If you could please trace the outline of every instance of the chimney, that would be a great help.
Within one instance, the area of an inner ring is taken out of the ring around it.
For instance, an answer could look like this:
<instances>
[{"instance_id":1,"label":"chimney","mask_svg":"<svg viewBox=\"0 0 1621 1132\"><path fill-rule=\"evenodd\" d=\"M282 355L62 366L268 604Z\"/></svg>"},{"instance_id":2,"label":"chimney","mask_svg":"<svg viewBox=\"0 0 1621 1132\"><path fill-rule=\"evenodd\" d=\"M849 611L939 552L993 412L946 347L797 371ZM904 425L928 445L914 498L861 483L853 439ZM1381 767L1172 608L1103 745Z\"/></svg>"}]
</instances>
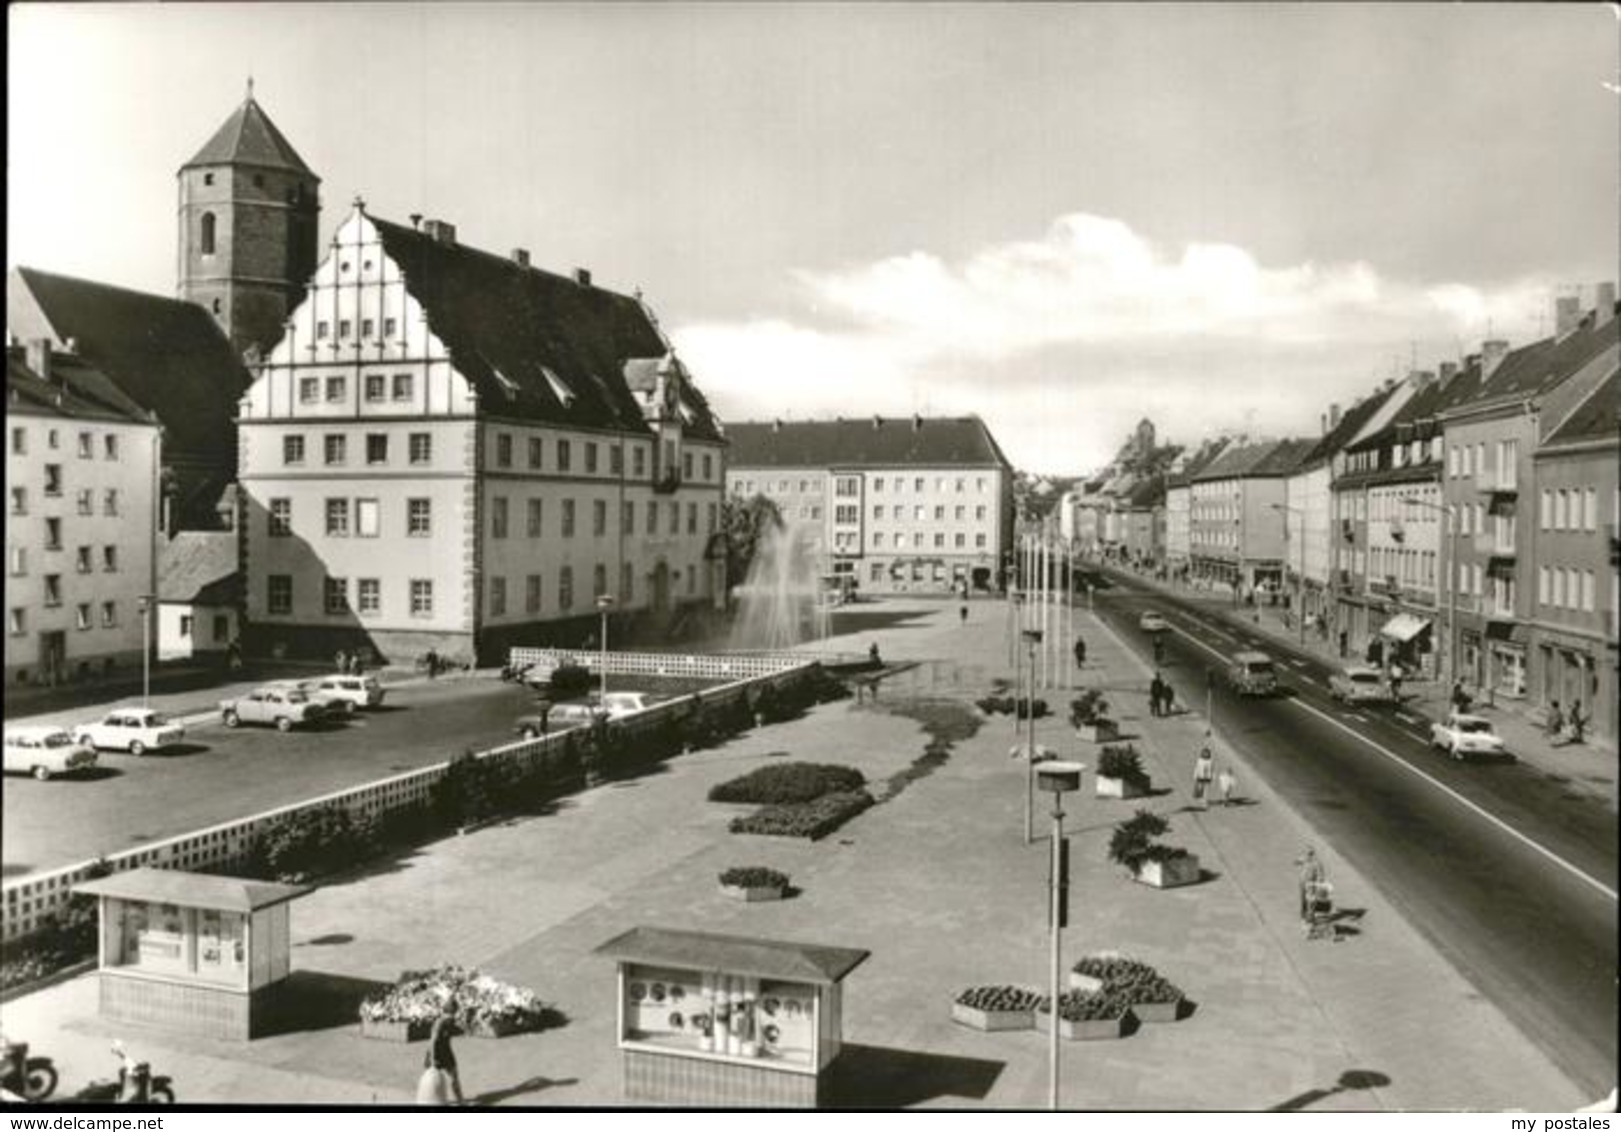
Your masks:
<instances>
[{"instance_id":1,"label":"chimney","mask_svg":"<svg viewBox=\"0 0 1621 1132\"><path fill-rule=\"evenodd\" d=\"M456 242L456 230L454 225L446 221L434 219L427 219L423 221L422 230L428 237L444 245L453 246Z\"/></svg>"},{"instance_id":2,"label":"chimney","mask_svg":"<svg viewBox=\"0 0 1621 1132\"><path fill-rule=\"evenodd\" d=\"M1328 421L1330 430L1337 427L1340 420L1341 412L1339 403L1330 403Z\"/></svg>"},{"instance_id":3,"label":"chimney","mask_svg":"<svg viewBox=\"0 0 1621 1132\"><path fill-rule=\"evenodd\" d=\"M520 247L512 249L511 254L512 261L518 265L526 268L530 266L530 254L528 250Z\"/></svg>"},{"instance_id":4,"label":"chimney","mask_svg":"<svg viewBox=\"0 0 1621 1132\"><path fill-rule=\"evenodd\" d=\"M876 430L881 428L882 424L882 418L878 415L874 415L872 422L872 427Z\"/></svg>"},{"instance_id":5,"label":"chimney","mask_svg":"<svg viewBox=\"0 0 1621 1132\"><path fill-rule=\"evenodd\" d=\"M417 213L413 213L408 216L412 224L413 230L420 230L420 226L423 219L423 214Z\"/></svg>"},{"instance_id":6,"label":"chimney","mask_svg":"<svg viewBox=\"0 0 1621 1132\"><path fill-rule=\"evenodd\" d=\"M52 380L51 366L52 352L51 341L47 338L31 338L25 342L25 356L27 367L42 379L48 382Z\"/></svg>"},{"instance_id":7,"label":"chimney","mask_svg":"<svg viewBox=\"0 0 1621 1132\"><path fill-rule=\"evenodd\" d=\"M592 284L592 277L591 273L588 269L581 267L575 267L573 274L574 281L579 285L583 287L590 287Z\"/></svg>"},{"instance_id":8,"label":"chimney","mask_svg":"<svg viewBox=\"0 0 1621 1132\"><path fill-rule=\"evenodd\" d=\"M1449 383L1456 374L1458 370L1458 364L1454 362L1441 362L1439 365L1439 380L1442 385Z\"/></svg>"},{"instance_id":9,"label":"chimney","mask_svg":"<svg viewBox=\"0 0 1621 1132\"><path fill-rule=\"evenodd\" d=\"M1616 283L1612 281L1596 284L1595 302L1596 324L1601 324L1614 316L1616 301Z\"/></svg>"},{"instance_id":10,"label":"chimney","mask_svg":"<svg viewBox=\"0 0 1621 1132\"><path fill-rule=\"evenodd\" d=\"M1408 382L1416 391L1422 389L1435 381L1435 372L1425 370L1414 370L1409 373Z\"/></svg>"},{"instance_id":11,"label":"chimney","mask_svg":"<svg viewBox=\"0 0 1621 1132\"><path fill-rule=\"evenodd\" d=\"M1327 414L1320 414L1320 434L1326 436L1329 430Z\"/></svg>"},{"instance_id":12,"label":"chimney","mask_svg":"<svg viewBox=\"0 0 1621 1132\"><path fill-rule=\"evenodd\" d=\"M923 420L920 414L914 413L912 425L914 431L920 431L923 426Z\"/></svg>"},{"instance_id":13,"label":"chimney","mask_svg":"<svg viewBox=\"0 0 1621 1132\"><path fill-rule=\"evenodd\" d=\"M773 420L772 425L772 432L780 432L782 427L782 420L779 418Z\"/></svg>"},{"instance_id":14,"label":"chimney","mask_svg":"<svg viewBox=\"0 0 1621 1132\"><path fill-rule=\"evenodd\" d=\"M1503 360L1508 350L1508 342L1500 339L1493 339L1483 342L1481 356L1481 372L1482 379L1489 378Z\"/></svg>"},{"instance_id":15,"label":"chimney","mask_svg":"<svg viewBox=\"0 0 1621 1132\"><path fill-rule=\"evenodd\" d=\"M1556 296L1554 305L1555 327L1555 340L1563 340L1576 330L1580 322L1581 314L1581 303L1578 295Z\"/></svg>"}]
</instances>

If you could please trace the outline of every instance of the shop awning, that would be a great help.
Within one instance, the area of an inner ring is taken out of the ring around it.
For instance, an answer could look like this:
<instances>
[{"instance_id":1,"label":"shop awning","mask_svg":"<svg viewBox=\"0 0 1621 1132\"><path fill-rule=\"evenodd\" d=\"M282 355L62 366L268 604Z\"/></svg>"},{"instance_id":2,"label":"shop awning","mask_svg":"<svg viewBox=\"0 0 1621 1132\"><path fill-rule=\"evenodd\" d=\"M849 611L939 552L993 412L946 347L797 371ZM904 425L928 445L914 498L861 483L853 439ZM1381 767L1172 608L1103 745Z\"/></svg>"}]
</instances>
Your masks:
<instances>
[{"instance_id":1,"label":"shop awning","mask_svg":"<svg viewBox=\"0 0 1621 1132\"><path fill-rule=\"evenodd\" d=\"M704 971L723 971L728 973L823 984L837 983L871 954L867 950L643 926L632 929L594 948L595 953L618 960Z\"/></svg>"},{"instance_id":2,"label":"shop awning","mask_svg":"<svg viewBox=\"0 0 1621 1132\"><path fill-rule=\"evenodd\" d=\"M1380 635L1404 643L1409 642L1429 628L1431 621L1406 613L1399 613L1384 624L1380 631Z\"/></svg>"}]
</instances>

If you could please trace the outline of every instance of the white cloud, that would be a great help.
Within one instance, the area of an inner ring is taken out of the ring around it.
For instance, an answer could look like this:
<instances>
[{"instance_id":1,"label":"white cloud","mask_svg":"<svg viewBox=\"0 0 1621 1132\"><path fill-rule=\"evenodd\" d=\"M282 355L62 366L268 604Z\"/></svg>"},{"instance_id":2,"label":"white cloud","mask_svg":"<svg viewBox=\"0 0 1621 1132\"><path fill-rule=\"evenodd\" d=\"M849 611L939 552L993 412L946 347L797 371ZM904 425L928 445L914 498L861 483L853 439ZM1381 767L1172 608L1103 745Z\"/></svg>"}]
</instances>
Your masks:
<instances>
[{"instance_id":1,"label":"white cloud","mask_svg":"<svg viewBox=\"0 0 1621 1132\"><path fill-rule=\"evenodd\" d=\"M733 417L859 415L872 412L979 412L1000 432L1013 460L1032 467L1075 468L1108 455L1147 406L1159 405L1161 432L1189 439L1222 415L1281 432L1309 425L1327 403L1367 389L1398 352L1405 362L1416 342L1421 365L1452 355L1487 331L1525 341L1550 289L1536 279L1493 290L1452 282L1423 284L1383 278L1370 263L1265 266L1246 250L1229 244L1191 244L1173 254L1157 247L1119 220L1077 213L1058 218L1041 239L996 244L955 265L922 250L840 270L793 272L805 296L804 310L769 319L686 326L673 332L677 345L724 414Z\"/></svg>"}]
</instances>

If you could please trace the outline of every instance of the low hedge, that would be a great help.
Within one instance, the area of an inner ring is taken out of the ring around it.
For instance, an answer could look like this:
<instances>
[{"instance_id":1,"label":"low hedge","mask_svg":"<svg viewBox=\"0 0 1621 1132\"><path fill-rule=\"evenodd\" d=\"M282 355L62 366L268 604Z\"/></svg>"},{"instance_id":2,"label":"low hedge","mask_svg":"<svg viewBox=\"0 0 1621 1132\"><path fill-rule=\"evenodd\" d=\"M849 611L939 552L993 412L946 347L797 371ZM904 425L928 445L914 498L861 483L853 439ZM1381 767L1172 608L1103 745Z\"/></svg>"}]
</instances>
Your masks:
<instances>
[{"instance_id":1,"label":"low hedge","mask_svg":"<svg viewBox=\"0 0 1621 1132\"><path fill-rule=\"evenodd\" d=\"M874 804L872 796L865 789L827 794L812 801L783 805L770 805L751 814L738 817L731 822L729 828L732 833L756 834L808 838L814 840L826 836L854 816Z\"/></svg>"},{"instance_id":2,"label":"low hedge","mask_svg":"<svg viewBox=\"0 0 1621 1132\"><path fill-rule=\"evenodd\" d=\"M860 771L844 765L800 762L765 765L745 775L718 784L709 791L708 800L718 802L778 805L808 802L829 794L859 791L866 783Z\"/></svg>"},{"instance_id":3,"label":"low hedge","mask_svg":"<svg viewBox=\"0 0 1621 1132\"><path fill-rule=\"evenodd\" d=\"M1076 962L1072 968L1073 972L1102 980L1105 990L1112 992L1130 1004L1169 1003L1181 1000L1185 992L1165 978L1153 967L1145 962L1122 956L1087 956Z\"/></svg>"},{"instance_id":4,"label":"low hedge","mask_svg":"<svg viewBox=\"0 0 1621 1132\"><path fill-rule=\"evenodd\" d=\"M790 879L787 874L771 868L759 866L731 867L718 875L719 883L724 886L743 888L774 888L785 889L789 884Z\"/></svg>"},{"instance_id":5,"label":"low hedge","mask_svg":"<svg viewBox=\"0 0 1621 1132\"><path fill-rule=\"evenodd\" d=\"M1046 1002L1048 997L1027 988L1008 985L985 985L968 988L959 993L955 1001L959 1005L984 1011L1008 1011L1012 1012L1034 1010Z\"/></svg>"}]
</instances>

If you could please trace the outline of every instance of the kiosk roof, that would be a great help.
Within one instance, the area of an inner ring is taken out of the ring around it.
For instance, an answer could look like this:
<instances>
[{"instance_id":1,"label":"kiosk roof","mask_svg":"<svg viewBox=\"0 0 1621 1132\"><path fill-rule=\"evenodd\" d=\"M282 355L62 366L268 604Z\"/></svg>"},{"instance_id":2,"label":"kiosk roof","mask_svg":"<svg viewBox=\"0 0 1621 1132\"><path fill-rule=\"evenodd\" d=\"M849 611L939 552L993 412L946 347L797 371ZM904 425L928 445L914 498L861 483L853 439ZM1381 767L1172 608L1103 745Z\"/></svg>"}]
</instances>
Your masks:
<instances>
[{"instance_id":1,"label":"kiosk roof","mask_svg":"<svg viewBox=\"0 0 1621 1132\"><path fill-rule=\"evenodd\" d=\"M141 867L78 884L74 889L76 893L248 913L297 898L312 891L311 887L147 867Z\"/></svg>"},{"instance_id":2,"label":"kiosk roof","mask_svg":"<svg viewBox=\"0 0 1621 1132\"><path fill-rule=\"evenodd\" d=\"M650 927L636 927L598 946L594 953L621 960L683 968L825 984L837 983L871 954L868 950Z\"/></svg>"}]
</instances>

